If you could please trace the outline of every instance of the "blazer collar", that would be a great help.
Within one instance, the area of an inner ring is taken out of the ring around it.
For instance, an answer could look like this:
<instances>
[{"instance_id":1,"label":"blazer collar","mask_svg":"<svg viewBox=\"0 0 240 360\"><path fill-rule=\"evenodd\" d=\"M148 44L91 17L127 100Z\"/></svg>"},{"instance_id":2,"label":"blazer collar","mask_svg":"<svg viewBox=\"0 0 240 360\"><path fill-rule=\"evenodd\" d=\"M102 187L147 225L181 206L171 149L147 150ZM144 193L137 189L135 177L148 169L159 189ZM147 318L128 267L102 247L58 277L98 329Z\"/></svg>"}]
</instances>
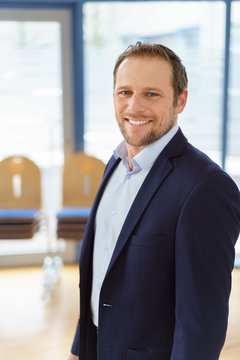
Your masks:
<instances>
[{"instance_id":1,"label":"blazer collar","mask_svg":"<svg viewBox=\"0 0 240 360\"><path fill-rule=\"evenodd\" d=\"M187 143L187 141L180 128L176 134L160 154L150 170L141 187L129 211L121 231L108 268L106 276L111 269L131 235L135 227L146 207L165 178L167 177L174 167L170 159L181 155ZM112 161L112 162L104 177L102 185L100 188L100 197L102 193L106 183L119 161ZM99 203L100 199L99 197L97 204Z\"/></svg>"},{"instance_id":2,"label":"blazer collar","mask_svg":"<svg viewBox=\"0 0 240 360\"><path fill-rule=\"evenodd\" d=\"M85 231L84 239L82 243L82 245L80 257L80 269L86 265L88 264L89 258L92 258L93 252L94 239L95 223L95 219L98 206L104 190L109 179L114 170L120 161L122 159L118 158L117 160L114 156L112 156L107 165L104 173L103 178L95 198L91 211Z\"/></svg>"},{"instance_id":3,"label":"blazer collar","mask_svg":"<svg viewBox=\"0 0 240 360\"><path fill-rule=\"evenodd\" d=\"M187 144L187 141L180 129L163 150L158 157L150 170L141 187L132 205L126 218L121 231L108 268L106 277L117 259L132 233L135 227L146 207L163 181L170 173L174 167L171 158L178 156L180 156ZM121 159L116 159L113 155L108 163L100 186L96 196L85 232L85 236L82 245L80 264L80 268L87 266L90 262L88 260L92 258L94 241L95 219L97 210L102 194L111 175L119 163Z\"/></svg>"}]
</instances>

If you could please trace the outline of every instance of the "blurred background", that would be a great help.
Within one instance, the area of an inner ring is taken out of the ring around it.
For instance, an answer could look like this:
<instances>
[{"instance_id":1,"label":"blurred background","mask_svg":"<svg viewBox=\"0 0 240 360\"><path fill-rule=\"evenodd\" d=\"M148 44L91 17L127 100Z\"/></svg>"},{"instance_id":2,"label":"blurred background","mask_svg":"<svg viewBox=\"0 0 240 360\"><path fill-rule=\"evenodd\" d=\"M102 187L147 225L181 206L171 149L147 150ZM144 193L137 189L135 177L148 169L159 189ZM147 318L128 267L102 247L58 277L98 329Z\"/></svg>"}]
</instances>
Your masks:
<instances>
[{"instance_id":1,"label":"blurred background","mask_svg":"<svg viewBox=\"0 0 240 360\"><path fill-rule=\"evenodd\" d=\"M240 187L240 1L106 1L54 0L0 0L0 161L10 158L16 159L11 167L13 174L11 186L15 199L20 198L23 187L23 176L18 165L22 157L30 160L38 167L40 175L40 198L41 224L30 240L16 235L13 239L4 238L8 224L0 238L0 360L11 359L17 350L20 359L34 358L44 360L52 359L65 360L69 350L77 319L78 305L78 274L77 265L82 239L71 237L66 238L58 232L58 214L64 205L64 167L74 153L83 152L105 164L116 146L122 139L114 118L112 70L117 57L128 45L137 41L159 42L173 49L181 58L188 72L189 84L189 95L187 107L178 122L190 142L205 152L231 175ZM237 360L240 356L240 343L237 339L240 328L240 291L239 286L240 245L237 241L233 294L231 301L231 324L222 360ZM84 170L84 188L88 192L89 174ZM0 191L0 208L4 208ZM0 186L4 182L4 177L0 177ZM64 315L61 322L58 314ZM38 340L42 335L41 346Z\"/></svg>"}]
</instances>

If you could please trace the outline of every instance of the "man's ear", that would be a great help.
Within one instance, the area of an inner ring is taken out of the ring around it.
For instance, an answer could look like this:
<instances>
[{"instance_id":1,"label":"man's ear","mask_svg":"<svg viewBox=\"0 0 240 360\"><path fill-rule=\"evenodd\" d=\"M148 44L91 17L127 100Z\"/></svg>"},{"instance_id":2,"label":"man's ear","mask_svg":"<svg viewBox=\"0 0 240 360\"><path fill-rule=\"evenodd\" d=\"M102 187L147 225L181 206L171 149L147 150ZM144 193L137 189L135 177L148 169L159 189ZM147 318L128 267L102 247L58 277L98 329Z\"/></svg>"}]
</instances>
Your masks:
<instances>
[{"instance_id":1,"label":"man's ear","mask_svg":"<svg viewBox=\"0 0 240 360\"><path fill-rule=\"evenodd\" d=\"M177 105L176 110L177 114L180 114L184 109L186 105L188 95L188 91L189 90L185 89L184 90L180 96L179 96Z\"/></svg>"}]
</instances>

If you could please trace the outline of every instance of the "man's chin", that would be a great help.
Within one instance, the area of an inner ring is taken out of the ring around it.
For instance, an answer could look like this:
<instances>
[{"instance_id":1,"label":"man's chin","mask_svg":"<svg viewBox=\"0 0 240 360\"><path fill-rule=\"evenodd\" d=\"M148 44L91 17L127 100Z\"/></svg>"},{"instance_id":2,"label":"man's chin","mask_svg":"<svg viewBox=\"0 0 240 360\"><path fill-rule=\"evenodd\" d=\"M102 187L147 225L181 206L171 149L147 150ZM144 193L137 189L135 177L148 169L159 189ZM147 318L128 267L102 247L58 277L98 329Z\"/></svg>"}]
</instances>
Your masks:
<instances>
[{"instance_id":1,"label":"man's chin","mask_svg":"<svg viewBox=\"0 0 240 360\"><path fill-rule=\"evenodd\" d=\"M149 134L143 138L139 139L132 139L128 137L124 137L126 142L130 145L137 147L141 147L145 146L145 147L153 143L161 138L164 134L164 133L162 134L154 132Z\"/></svg>"},{"instance_id":2,"label":"man's chin","mask_svg":"<svg viewBox=\"0 0 240 360\"><path fill-rule=\"evenodd\" d=\"M125 140L128 145L138 148L145 147L151 144L157 140L158 140L158 138L154 139L156 138L147 139L143 139L136 141L138 140L133 140L126 137L124 137Z\"/></svg>"}]
</instances>

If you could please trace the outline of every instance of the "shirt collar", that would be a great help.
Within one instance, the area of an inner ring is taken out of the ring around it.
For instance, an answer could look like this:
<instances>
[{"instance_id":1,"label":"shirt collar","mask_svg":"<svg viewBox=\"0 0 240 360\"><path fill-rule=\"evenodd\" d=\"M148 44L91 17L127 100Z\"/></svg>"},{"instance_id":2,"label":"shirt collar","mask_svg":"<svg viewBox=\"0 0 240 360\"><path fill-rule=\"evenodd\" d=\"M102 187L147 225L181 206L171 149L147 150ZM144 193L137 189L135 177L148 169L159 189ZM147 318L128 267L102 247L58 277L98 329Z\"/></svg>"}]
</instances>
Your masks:
<instances>
[{"instance_id":1,"label":"shirt collar","mask_svg":"<svg viewBox=\"0 0 240 360\"><path fill-rule=\"evenodd\" d=\"M178 125L175 125L169 132L153 143L149 145L136 155L132 160L133 168L133 172L138 172L142 170L146 170L146 171L150 170L150 169L157 158L162 151L178 131L179 127ZM121 158L125 167L129 170L129 166L127 150L125 141L123 140L117 147L114 151L114 156L117 160L117 158Z\"/></svg>"}]
</instances>

